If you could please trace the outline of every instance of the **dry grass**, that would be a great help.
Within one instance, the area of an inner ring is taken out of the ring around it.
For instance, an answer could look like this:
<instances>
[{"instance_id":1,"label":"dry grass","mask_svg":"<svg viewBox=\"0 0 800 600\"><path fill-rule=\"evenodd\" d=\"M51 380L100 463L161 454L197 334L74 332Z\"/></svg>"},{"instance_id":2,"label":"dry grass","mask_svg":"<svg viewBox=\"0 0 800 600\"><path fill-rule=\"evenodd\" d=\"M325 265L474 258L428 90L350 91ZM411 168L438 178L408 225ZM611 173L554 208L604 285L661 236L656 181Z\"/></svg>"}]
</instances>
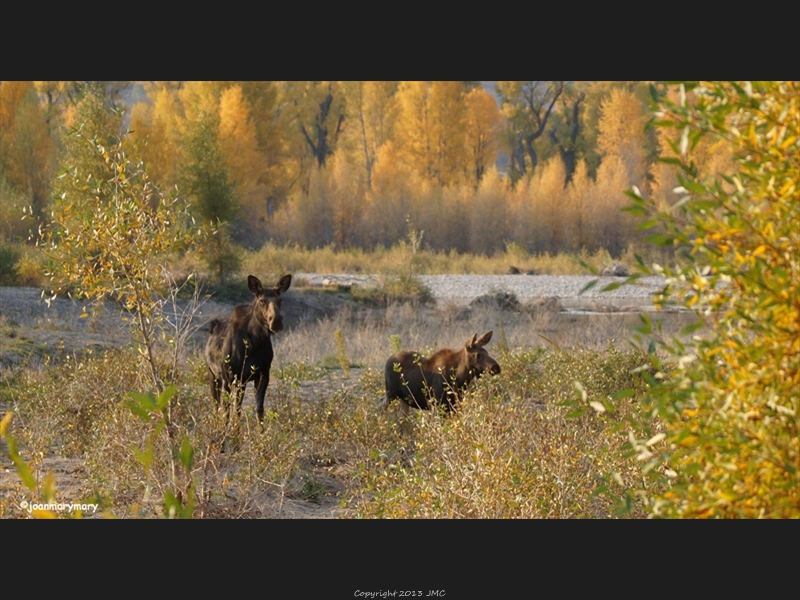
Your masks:
<instances>
[{"instance_id":1,"label":"dry grass","mask_svg":"<svg viewBox=\"0 0 800 600\"><path fill-rule=\"evenodd\" d=\"M258 251L242 251L240 274L301 272L310 273L348 273L408 275L463 274L507 274L512 265L523 271L533 270L538 274L563 275L584 275L590 273L580 262L593 266L599 271L615 262L604 249L592 252L532 255L516 244L508 243L505 251L489 256L425 250L413 251L408 243L401 243L387 249L380 246L369 252L357 248L337 250L331 246L315 249L309 249L294 245L280 246L268 243ZM200 262L195 255L188 254L173 266L177 272L189 273L199 269ZM642 251L630 247L619 260L630 267L635 264L634 253Z\"/></svg>"},{"instance_id":2,"label":"dry grass","mask_svg":"<svg viewBox=\"0 0 800 600\"><path fill-rule=\"evenodd\" d=\"M471 517L492 518L613 517L614 498L592 493L609 473L617 472L626 485L636 485L636 466L625 454L627 414L637 411L635 398L618 402L615 415L588 413L569 419L577 401L573 381L581 381L589 401L604 399L625 388L644 389L640 377L630 372L644 360L639 352L617 350L605 339L582 347L584 323L564 332L558 313L543 311L500 312L492 308L424 310L405 304L381 310L349 308L333 317L305 323L275 336L276 353L263 428L255 422L249 389L241 419L234 415L229 423L208 397L203 358L196 349L183 357L174 383L179 390L170 407L175 439L187 438L195 453L190 476L196 491L195 517ZM126 405L127 392L148 389L136 354L131 348L100 352L36 370L19 369L3 383L2 402L17 413L12 432L41 481L48 467L47 457L62 456L82 464L70 493L100 503L107 514L123 517L163 517L163 498L172 486L170 442L165 434L154 437L152 467L145 471L131 448L143 448L154 426L135 417ZM399 347L428 352L441 346L460 347L472 333L495 330L489 349L504 369L500 376L476 381L457 415L447 419L434 412L413 411L408 418L377 408L383 392L382 362ZM16 497L10 492L0 494L3 515L22 516L11 506ZM567 342L559 350L535 334L540 331Z\"/></svg>"}]
</instances>

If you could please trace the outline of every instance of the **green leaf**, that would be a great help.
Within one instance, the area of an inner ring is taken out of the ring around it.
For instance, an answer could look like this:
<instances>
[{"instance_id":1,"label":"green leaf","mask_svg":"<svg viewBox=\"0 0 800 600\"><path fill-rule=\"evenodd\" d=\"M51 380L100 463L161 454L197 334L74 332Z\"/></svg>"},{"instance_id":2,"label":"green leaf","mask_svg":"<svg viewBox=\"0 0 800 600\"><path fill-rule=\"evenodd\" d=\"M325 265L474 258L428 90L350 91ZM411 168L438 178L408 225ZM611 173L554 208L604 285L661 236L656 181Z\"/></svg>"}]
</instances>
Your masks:
<instances>
[{"instance_id":1,"label":"green leaf","mask_svg":"<svg viewBox=\"0 0 800 600\"><path fill-rule=\"evenodd\" d=\"M578 418L582 416L587 413L588 409L588 407L581 407L567 414L566 417L568 419L573 419Z\"/></svg>"},{"instance_id":2,"label":"green leaf","mask_svg":"<svg viewBox=\"0 0 800 600\"><path fill-rule=\"evenodd\" d=\"M678 176L679 181L683 187L692 192L699 194L703 194L707 193L706 188L701 184L695 181L688 180Z\"/></svg>"},{"instance_id":3,"label":"green leaf","mask_svg":"<svg viewBox=\"0 0 800 600\"><path fill-rule=\"evenodd\" d=\"M641 195L637 194L631 189L623 190L623 193L634 201L638 205L642 205L644 201Z\"/></svg>"},{"instance_id":4,"label":"green leaf","mask_svg":"<svg viewBox=\"0 0 800 600\"><path fill-rule=\"evenodd\" d=\"M655 233L647 236L646 240L650 243L657 246L665 246L673 244L675 238L673 236L661 233Z\"/></svg>"},{"instance_id":5,"label":"green leaf","mask_svg":"<svg viewBox=\"0 0 800 600\"><path fill-rule=\"evenodd\" d=\"M635 392L632 388L628 388L617 392L611 395L614 400L620 400L634 396Z\"/></svg>"},{"instance_id":6,"label":"green leaf","mask_svg":"<svg viewBox=\"0 0 800 600\"><path fill-rule=\"evenodd\" d=\"M156 403L156 407L158 410L162 410L167 407L171 398L177 393L177 388L174 386L168 386L159 396Z\"/></svg>"},{"instance_id":7,"label":"green leaf","mask_svg":"<svg viewBox=\"0 0 800 600\"><path fill-rule=\"evenodd\" d=\"M589 282L579 291L579 296L596 286L599 280L593 280Z\"/></svg>"},{"instance_id":8,"label":"green leaf","mask_svg":"<svg viewBox=\"0 0 800 600\"><path fill-rule=\"evenodd\" d=\"M139 463L147 470L150 468L153 463L154 457L154 453L153 449L152 444L148 443L144 451L141 450L135 446L131 446L130 449L133 453Z\"/></svg>"},{"instance_id":9,"label":"green leaf","mask_svg":"<svg viewBox=\"0 0 800 600\"><path fill-rule=\"evenodd\" d=\"M654 84L650 83L648 87L649 87L649 91L652 101L657 104L660 102L660 96Z\"/></svg>"},{"instance_id":10,"label":"green leaf","mask_svg":"<svg viewBox=\"0 0 800 600\"><path fill-rule=\"evenodd\" d=\"M679 335L684 336L690 335L696 331L704 326L703 322L698 320L694 322L687 325L680 330Z\"/></svg>"},{"instance_id":11,"label":"green leaf","mask_svg":"<svg viewBox=\"0 0 800 600\"><path fill-rule=\"evenodd\" d=\"M622 208L621 210L629 213L635 216L645 217L648 213L647 209L642 206L638 205L629 205Z\"/></svg>"},{"instance_id":12,"label":"green leaf","mask_svg":"<svg viewBox=\"0 0 800 600\"><path fill-rule=\"evenodd\" d=\"M124 404L133 412L133 414L141 418L142 420L147 421L150 419L150 413L143 407L139 403L129 401Z\"/></svg>"},{"instance_id":13,"label":"green leaf","mask_svg":"<svg viewBox=\"0 0 800 600\"><path fill-rule=\"evenodd\" d=\"M181 463L184 467L187 472L191 470L194 454L194 450L189 440L188 436L184 436L182 442L181 448L178 457Z\"/></svg>"},{"instance_id":14,"label":"green leaf","mask_svg":"<svg viewBox=\"0 0 800 600\"><path fill-rule=\"evenodd\" d=\"M612 291L617 289L623 286L625 284L622 282L614 282L605 286L600 290L601 292Z\"/></svg>"},{"instance_id":15,"label":"green leaf","mask_svg":"<svg viewBox=\"0 0 800 600\"><path fill-rule=\"evenodd\" d=\"M6 433L4 437L8 448L8 452L15 466L17 472L20 478L28 489L34 492L37 490L36 481L28 464L19 454L16 447L16 442L10 434Z\"/></svg>"},{"instance_id":16,"label":"green leaf","mask_svg":"<svg viewBox=\"0 0 800 600\"><path fill-rule=\"evenodd\" d=\"M652 326L652 322L649 316L645 313L640 313L639 318L641 323L633 328L634 330L639 332L645 335L651 335L653 330Z\"/></svg>"},{"instance_id":17,"label":"green leaf","mask_svg":"<svg viewBox=\"0 0 800 600\"><path fill-rule=\"evenodd\" d=\"M164 495L164 512L166 517L172 519L181 517L183 508L180 502L172 491L167 490Z\"/></svg>"},{"instance_id":18,"label":"green leaf","mask_svg":"<svg viewBox=\"0 0 800 600\"><path fill-rule=\"evenodd\" d=\"M151 393L145 394L131 391L127 394L137 402L139 407L145 410L152 411L156 409L156 401L154 395Z\"/></svg>"},{"instance_id":19,"label":"green leaf","mask_svg":"<svg viewBox=\"0 0 800 600\"><path fill-rule=\"evenodd\" d=\"M655 227L661 223L661 218L654 218L649 220L644 221L637 225L637 229L642 230L646 230Z\"/></svg>"}]
</instances>

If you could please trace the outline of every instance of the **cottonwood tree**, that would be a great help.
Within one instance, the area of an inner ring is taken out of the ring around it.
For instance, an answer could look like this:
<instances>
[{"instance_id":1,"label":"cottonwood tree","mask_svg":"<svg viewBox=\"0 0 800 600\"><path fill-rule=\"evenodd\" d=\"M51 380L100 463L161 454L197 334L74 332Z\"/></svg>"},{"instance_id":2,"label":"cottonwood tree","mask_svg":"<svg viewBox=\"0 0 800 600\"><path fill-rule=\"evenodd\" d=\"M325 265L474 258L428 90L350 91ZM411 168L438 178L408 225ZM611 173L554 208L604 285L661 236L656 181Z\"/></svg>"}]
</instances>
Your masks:
<instances>
[{"instance_id":1,"label":"cottonwood tree","mask_svg":"<svg viewBox=\"0 0 800 600\"><path fill-rule=\"evenodd\" d=\"M645 125L647 120L642 103L633 93L623 89L612 89L607 97L601 102L597 144L604 157L615 155L620 158L627 172L628 183L625 188L635 185L641 189L645 187L646 164L645 159Z\"/></svg>"},{"instance_id":2,"label":"cottonwood tree","mask_svg":"<svg viewBox=\"0 0 800 600\"><path fill-rule=\"evenodd\" d=\"M179 179L178 170L181 159L181 143L182 111L175 91L165 85L152 89L148 94L152 94L152 102L139 102L131 109L131 132L142 142L141 147L142 157L149 168L153 181L165 187L171 187L177 184Z\"/></svg>"},{"instance_id":3,"label":"cottonwood tree","mask_svg":"<svg viewBox=\"0 0 800 600\"><path fill-rule=\"evenodd\" d=\"M496 87L501 99L502 111L506 118L510 131L512 145L510 149L511 155L512 179L533 173L539 161L535 143L544 133L549 119L555 105L565 88L565 82L561 81L499 81ZM530 164L530 169L526 164L526 156Z\"/></svg>"},{"instance_id":4,"label":"cottonwood tree","mask_svg":"<svg viewBox=\"0 0 800 600\"><path fill-rule=\"evenodd\" d=\"M558 112L554 116L558 121L549 132L549 136L553 143L557 147L565 169L565 186L570 182L577 166L577 161L581 156L585 141L581 135L583 129L582 109L587 95L586 86L582 83L567 84L557 104Z\"/></svg>"},{"instance_id":5,"label":"cottonwood tree","mask_svg":"<svg viewBox=\"0 0 800 600\"><path fill-rule=\"evenodd\" d=\"M0 83L0 178L16 200L12 202L11 197L4 198L2 210L5 215L3 220L10 219L11 204L19 204L13 220L19 223L20 209L28 210L37 222L43 218L45 210L49 203L50 186L55 158L53 139L50 134L44 113L40 108L33 82L5 82Z\"/></svg>"},{"instance_id":6,"label":"cottonwood tree","mask_svg":"<svg viewBox=\"0 0 800 600\"><path fill-rule=\"evenodd\" d=\"M310 82L282 82L280 106L281 115L287 124L299 134L303 146L310 154L318 167L323 167L328 157L334 152L345 121L345 106L343 94L338 83L331 81L312 81Z\"/></svg>"},{"instance_id":7,"label":"cottonwood tree","mask_svg":"<svg viewBox=\"0 0 800 600\"><path fill-rule=\"evenodd\" d=\"M399 157L414 173L440 186L452 185L463 179L463 166L466 161L466 150L464 134L465 110L464 97L466 90L464 82L401 82L397 93L399 112L396 127Z\"/></svg>"},{"instance_id":8,"label":"cottonwood tree","mask_svg":"<svg viewBox=\"0 0 800 600\"><path fill-rule=\"evenodd\" d=\"M372 190L372 174L374 165L377 159L378 148L391 138L393 125L396 114L396 101L395 94L398 83L391 81L377 81L375 82L342 82L341 86L346 102L346 117L352 125L344 130L348 153L355 157L354 163L364 167L366 188Z\"/></svg>"},{"instance_id":9,"label":"cottonwood tree","mask_svg":"<svg viewBox=\"0 0 800 600\"><path fill-rule=\"evenodd\" d=\"M231 243L231 226L235 223L239 213L239 208L218 141L218 114L215 106L211 105L206 111L195 114L193 120L186 123L182 141L184 161L181 166L182 188L193 201L192 212L204 225L208 225L215 230L206 247L206 262L219 282L225 282L230 271L235 271L238 266L238 255Z\"/></svg>"},{"instance_id":10,"label":"cottonwood tree","mask_svg":"<svg viewBox=\"0 0 800 600\"><path fill-rule=\"evenodd\" d=\"M465 139L467 154L467 168L474 186L479 186L487 169L494 165L497 158L498 138L501 127L502 118L496 101L487 91L480 87L469 90L464 100L466 106L465 125Z\"/></svg>"},{"instance_id":11,"label":"cottonwood tree","mask_svg":"<svg viewBox=\"0 0 800 600\"><path fill-rule=\"evenodd\" d=\"M267 169L267 164L264 154L260 151L255 123L250 114L249 107L239 86L232 86L223 91L220 99L219 112L219 129L218 133L219 147L240 211L240 217L236 227L241 233L240 240L245 246L257 247L262 240L268 215L266 199L269 192L262 177Z\"/></svg>"}]
</instances>

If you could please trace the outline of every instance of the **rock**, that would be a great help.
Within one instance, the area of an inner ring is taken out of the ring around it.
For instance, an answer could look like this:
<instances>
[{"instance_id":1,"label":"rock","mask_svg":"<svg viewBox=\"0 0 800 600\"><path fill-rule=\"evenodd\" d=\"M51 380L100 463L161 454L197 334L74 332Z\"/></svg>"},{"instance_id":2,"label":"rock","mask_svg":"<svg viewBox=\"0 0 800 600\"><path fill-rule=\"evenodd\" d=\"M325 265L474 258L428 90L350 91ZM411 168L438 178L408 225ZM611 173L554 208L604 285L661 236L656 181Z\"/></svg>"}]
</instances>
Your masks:
<instances>
[{"instance_id":1,"label":"rock","mask_svg":"<svg viewBox=\"0 0 800 600\"><path fill-rule=\"evenodd\" d=\"M554 296L549 296L547 297L536 297L532 299L526 304L526 308L529 312L536 313L543 312L556 313L562 311L563 307L559 299Z\"/></svg>"},{"instance_id":2,"label":"rock","mask_svg":"<svg viewBox=\"0 0 800 600\"><path fill-rule=\"evenodd\" d=\"M510 266L507 274L512 275L518 275L522 274L527 275L535 275L538 273L533 269L524 270L514 266Z\"/></svg>"},{"instance_id":3,"label":"rock","mask_svg":"<svg viewBox=\"0 0 800 600\"><path fill-rule=\"evenodd\" d=\"M600 273L601 276L606 276L627 277L629 274L628 268L620 263L615 263L611 266L606 266Z\"/></svg>"},{"instance_id":4,"label":"rock","mask_svg":"<svg viewBox=\"0 0 800 600\"><path fill-rule=\"evenodd\" d=\"M469 306L472 308L492 308L516 312L520 310L521 306L515 294L503 291L499 291L481 296L473 300Z\"/></svg>"}]
</instances>

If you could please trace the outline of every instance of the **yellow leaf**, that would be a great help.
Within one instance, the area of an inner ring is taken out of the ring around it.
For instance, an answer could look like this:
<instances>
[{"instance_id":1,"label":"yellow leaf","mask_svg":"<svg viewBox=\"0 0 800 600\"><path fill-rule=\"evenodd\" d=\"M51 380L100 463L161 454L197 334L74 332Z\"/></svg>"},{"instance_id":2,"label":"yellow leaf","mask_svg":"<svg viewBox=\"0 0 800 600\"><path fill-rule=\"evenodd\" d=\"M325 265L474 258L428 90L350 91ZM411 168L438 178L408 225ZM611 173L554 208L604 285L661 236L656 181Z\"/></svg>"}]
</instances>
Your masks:
<instances>
[{"instance_id":1,"label":"yellow leaf","mask_svg":"<svg viewBox=\"0 0 800 600\"><path fill-rule=\"evenodd\" d=\"M790 193L790 191L793 191L794 185L794 181L790 180L781 188L781 189L779 193L780 196L784 196Z\"/></svg>"},{"instance_id":2,"label":"yellow leaf","mask_svg":"<svg viewBox=\"0 0 800 600\"><path fill-rule=\"evenodd\" d=\"M792 136L787 139L780 145L780 150L784 150L796 142L798 138L798 136L794 135L796 136Z\"/></svg>"},{"instance_id":3,"label":"yellow leaf","mask_svg":"<svg viewBox=\"0 0 800 600\"><path fill-rule=\"evenodd\" d=\"M0 423L0 438L5 438L7 428L11 421L14 414L10 411L7 411L5 415Z\"/></svg>"}]
</instances>

